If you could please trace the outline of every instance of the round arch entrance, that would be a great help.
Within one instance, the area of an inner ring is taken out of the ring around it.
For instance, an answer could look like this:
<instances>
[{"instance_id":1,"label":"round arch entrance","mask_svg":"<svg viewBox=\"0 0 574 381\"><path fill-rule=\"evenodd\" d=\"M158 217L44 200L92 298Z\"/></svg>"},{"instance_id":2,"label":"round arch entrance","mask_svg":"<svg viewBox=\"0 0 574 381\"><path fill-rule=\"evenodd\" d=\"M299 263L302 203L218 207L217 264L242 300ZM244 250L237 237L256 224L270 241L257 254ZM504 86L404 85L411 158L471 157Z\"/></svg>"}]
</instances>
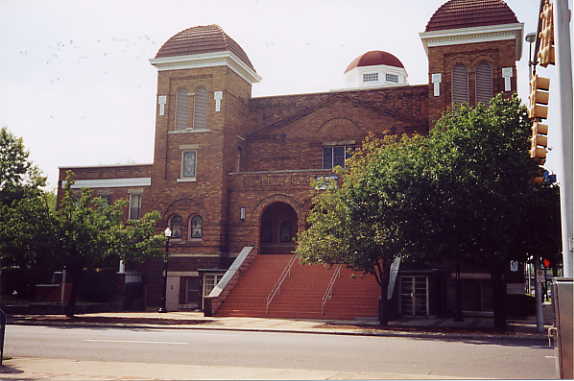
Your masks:
<instances>
[{"instance_id":1,"label":"round arch entrance","mask_svg":"<svg viewBox=\"0 0 574 381\"><path fill-rule=\"evenodd\" d=\"M274 202L266 207L263 211L260 222L260 254L285 254L293 252L295 248L294 238L297 232L297 224L298 220L296 211L289 204L282 202Z\"/></svg>"}]
</instances>

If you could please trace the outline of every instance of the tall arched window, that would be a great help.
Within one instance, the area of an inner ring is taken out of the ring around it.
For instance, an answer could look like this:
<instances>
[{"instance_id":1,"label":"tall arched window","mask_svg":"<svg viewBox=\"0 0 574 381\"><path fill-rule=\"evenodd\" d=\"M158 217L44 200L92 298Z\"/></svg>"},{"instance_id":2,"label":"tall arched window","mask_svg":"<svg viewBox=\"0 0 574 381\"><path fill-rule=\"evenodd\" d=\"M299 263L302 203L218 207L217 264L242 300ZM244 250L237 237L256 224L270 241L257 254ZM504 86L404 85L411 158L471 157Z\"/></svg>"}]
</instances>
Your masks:
<instances>
[{"instance_id":1,"label":"tall arched window","mask_svg":"<svg viewBox=\"0 0 574 381\"><path fill-rule=\"evenodd\" d=\"M190 110L189 107L190 103L188 90L185 88L179 88L176 92L176 100L175 123L175 128L178 130L189 128L189 114Z\"/></svg>"},{"instance_id":2,"label":"tall arched window","mask_svg":"<svg viewBox=\"0 0 574 381\"><path fill-rule=\"evenodd\" d=\"M208 97L208 93L206 89L202 87L198 87L195 91L194 98L194 104L193 127L195 129L207 129L207 118L209 102Z\"/></svg>"},{"instance_id":3,"label":"tall arched window","mask_svg":"<svg viewBox=\"0 0 574 381\"><path fill-rule=\"evenodd\" d=\"M469 103L469 85L468 72L467 67L461 64L458 64L454 66L452 74L452 103L454 104Z\"/></svg>"},{"instance_id":4,"label":"tall arched window","mask_svg":"<svg viewBox=\"0 0 574 381\"><path fill-rule=\"evenodd\" d=\"M191 235L190 233L191 238L202 238L203 234L203 221L201 216L196 216L191 217L190 230Z\"/></svg>"},{"instance_id":5,"label":"tall arched window","mask_svg":"<svg viewBox=\"0 0 574 381\"><path fill-rule=\"evenodd\" d=\"M171 238L181 238L182 236L182 217L176 214L172 216L171 217L169 221L169 225L172 232Z\"/></svg>"},{"instance_id":6,"label":"tall arched window","mask_svg":"<svg viewBox=\"0 0 574 381\"><path fill-rule=\"evenodd\" d=\"M493 80L492 65L487 62L481 62L476 69L476 102L487 103L493 95Z\"/></svg>"}]
</instances>

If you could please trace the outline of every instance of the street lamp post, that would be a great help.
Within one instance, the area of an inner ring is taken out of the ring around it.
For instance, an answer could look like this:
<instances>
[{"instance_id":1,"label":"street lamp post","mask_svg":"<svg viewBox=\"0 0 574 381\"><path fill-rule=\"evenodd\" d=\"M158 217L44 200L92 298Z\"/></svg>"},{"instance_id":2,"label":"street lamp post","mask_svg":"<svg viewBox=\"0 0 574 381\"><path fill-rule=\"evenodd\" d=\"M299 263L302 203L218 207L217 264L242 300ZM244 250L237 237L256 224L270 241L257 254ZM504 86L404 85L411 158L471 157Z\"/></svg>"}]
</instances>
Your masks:
<instances>
[{"instance_id":1,"label":"street lamp post","mask_svg":"<svg viewBox=\"0 0 574 381\"><path fill-rule=\"evenodd\" d=\"M158 312L163 313L167 312L166 304L167 298L167 274L168 268L169 246L169 242L172 235L172 232L169 226L164 230L165 239L166 237L165 244L165 253L163 265L163 285L162 302Z\"/></svg>"}]
</instances>

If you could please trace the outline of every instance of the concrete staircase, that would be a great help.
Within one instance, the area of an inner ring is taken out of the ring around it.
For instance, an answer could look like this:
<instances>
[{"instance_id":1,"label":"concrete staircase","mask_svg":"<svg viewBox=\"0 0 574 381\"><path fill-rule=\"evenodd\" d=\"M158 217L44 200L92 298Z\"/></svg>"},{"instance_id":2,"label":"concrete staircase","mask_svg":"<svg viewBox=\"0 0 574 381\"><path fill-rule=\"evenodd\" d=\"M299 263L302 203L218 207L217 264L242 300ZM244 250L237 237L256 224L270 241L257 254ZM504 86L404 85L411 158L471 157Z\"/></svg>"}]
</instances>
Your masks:
<instances>
[{"instance_id":1,"label":"concrete staircase","mask_svg":"<svg viewBox=\"0 0 574 381\"><path fill-rule=\"evenodd\" d=\"M284 268L292 257L292 255L286 255L258 255L254 261L244 273L240 275L239 282L231 292L217 312L216 316L251 317L266 317L266 297L270 292Z\"/></svg>"},{"instance_id":2,"label":"concrete staircase","mask_svg":"<svg viewBox=\"0 0 574 381\"><path fill-rule=\"evenodd\" d=\"M323 297L336 268L335 266L319 265L302 265L297 260L291 268L290 275L286 279L266 312L266 298L270 293L281 274L293 255L258 255L247 271L241 275L238 283L217 313L218 316L288 318L321 319L351 320L358 318L376 318L379 293L379 287L374 277L344 268L334 283L332 297L326 301L323 311L321 306Z\"/></svg>"}]
</instances>

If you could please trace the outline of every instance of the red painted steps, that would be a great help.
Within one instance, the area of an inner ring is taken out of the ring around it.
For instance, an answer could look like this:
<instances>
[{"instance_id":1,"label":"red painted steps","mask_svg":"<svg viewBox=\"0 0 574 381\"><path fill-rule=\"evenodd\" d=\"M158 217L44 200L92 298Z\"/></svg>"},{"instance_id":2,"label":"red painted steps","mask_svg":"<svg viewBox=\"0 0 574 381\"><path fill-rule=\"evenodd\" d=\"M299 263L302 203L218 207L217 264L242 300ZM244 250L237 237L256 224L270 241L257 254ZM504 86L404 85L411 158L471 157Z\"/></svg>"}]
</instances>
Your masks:
<instances>
[{"instance_id":1,"label":"red painted steps","mask_svg":"<svg viewBox=\"0 0 574 381\"><path fill-rule=\"evenodd\" d=\"M357 318L377 318L379 287L374 277L370 275L344 268L334 285L332 298L326 302L323 315L321 311L321 302L332 275L335 270L335 266L320 265L303 265L296 261L292 267L290 277L286 279L270 306L268 313L266 313L266 298L293 255L258 255L246 272L241 275L238 283L217 313L218 316L324 319L351 320Z\"/></svg>"},{"instance_id":2,"label":"red painted steps","mask_svg":"<svg viewBox=\"0 0 574 381\"><path fill-rule=\"evenodd\" d=\"M296 261L292 269L290 278L285 281L282 288L271 304L268 315L270 317L305 318L313 318L318 319L322 318L321 313L321 301L335 268L334 266L320 265L304 265Z\"/></svg>"},{"instance_id":3,"label":"red painted steps","mask_svg":"<svg viewBox=\"0 0 574 381\"><path fill-rule=\"evenodd\" d=\"M378 315L378 301L380 293L380 288L374 276L370 274L365 274L344 267L339 278L335 284L333 291L333 296L326 304L324 317L329 319L348 320L359 318L376 318Z\"/></svg>"},{"instance_id":4,"label":"red painted steps","mask_svg":"<svg viewBox=\"0 0 574 381\"><path fill-rule=\"evenodd\" d=\"M261 317L265 317L265 299L271 290L284 268L293 255L258 255L248 269L240 277L238 283L217 312L217 316L230 316Z\"/></svg>"}]
</instances>

